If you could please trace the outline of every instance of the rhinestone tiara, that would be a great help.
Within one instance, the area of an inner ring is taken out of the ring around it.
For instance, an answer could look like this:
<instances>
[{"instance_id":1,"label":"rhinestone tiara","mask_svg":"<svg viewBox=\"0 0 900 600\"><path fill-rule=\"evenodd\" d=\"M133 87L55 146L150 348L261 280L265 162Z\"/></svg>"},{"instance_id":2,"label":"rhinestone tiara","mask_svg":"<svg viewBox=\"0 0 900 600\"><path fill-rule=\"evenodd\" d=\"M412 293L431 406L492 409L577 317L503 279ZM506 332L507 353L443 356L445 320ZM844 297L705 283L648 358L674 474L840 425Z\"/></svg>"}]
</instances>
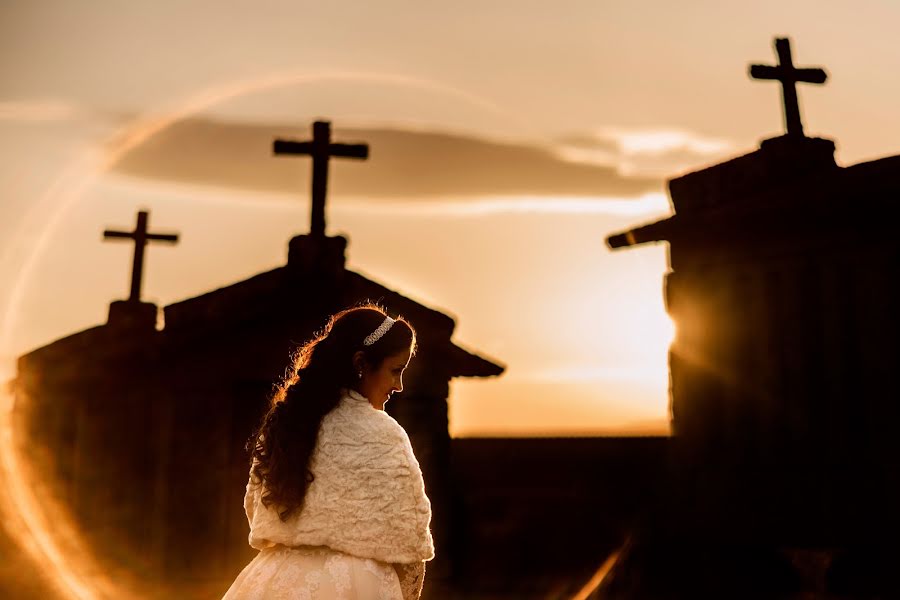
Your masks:
<instances>
[{"instance_id":1,"label":"rhinestone tiara","mask_svg":"<svg viewBox=\"0 0 900 600\"><path fill-rule=\"evenodd\" d=\"M386 315L385 319L378 328L366 337L363 341L363 346L371 346L376 342L391 328L395 321L395 320Z\"/></svg>"}]
</instances>

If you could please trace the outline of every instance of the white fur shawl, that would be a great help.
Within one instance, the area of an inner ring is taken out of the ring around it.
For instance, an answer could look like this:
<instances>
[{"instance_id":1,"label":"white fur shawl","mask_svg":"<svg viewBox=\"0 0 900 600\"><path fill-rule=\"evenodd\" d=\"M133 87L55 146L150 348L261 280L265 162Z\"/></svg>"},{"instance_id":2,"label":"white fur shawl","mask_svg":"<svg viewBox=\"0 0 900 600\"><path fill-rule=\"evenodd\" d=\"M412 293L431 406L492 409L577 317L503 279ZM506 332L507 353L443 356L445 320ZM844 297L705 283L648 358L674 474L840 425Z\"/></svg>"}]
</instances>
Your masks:
<instances>
[{"instance_id":1,"label":"white fur shawl","mask_svg":"<svg viewBox=\"0 0 900 600\"><path fill-rule=\"evenodd\" d=\"M310 465L314 478L307 491L302 510L282 522L273 506L266 508L261 501L261 487L256 477L251 475L243 503L250 525L249 544L260 550L276 544L287 546L325 546L351 555L392 563L413 563L434 558L434 547L430 530L431 508L425 492L421 471L406 433L400 425L385 412L374 409L364 397L350 390L342 398L337 406L323 418Z\"/></svg>"}]
</instances>

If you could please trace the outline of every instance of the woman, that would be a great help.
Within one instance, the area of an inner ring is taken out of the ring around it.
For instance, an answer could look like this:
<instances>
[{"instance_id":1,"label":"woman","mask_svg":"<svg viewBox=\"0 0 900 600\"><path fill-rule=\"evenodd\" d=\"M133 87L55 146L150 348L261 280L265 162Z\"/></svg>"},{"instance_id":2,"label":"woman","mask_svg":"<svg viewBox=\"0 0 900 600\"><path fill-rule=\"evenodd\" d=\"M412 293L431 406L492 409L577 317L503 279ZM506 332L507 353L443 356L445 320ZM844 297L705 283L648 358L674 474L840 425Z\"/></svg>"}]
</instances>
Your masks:
<instances>
[{"instance_id":1,"label":"woman","mask_svg":"<svg viewBox=\"0 0 900 600\"><path fill-rule=\"evenodd\" d=\"M261 551L239 575L222 600L282 599L337 600L417 600L424 580L425 562L435 555L429 527L431 512L420 469L404 429L382 410L393 392L403 391L402 375L416 348L415 332L404 318L392 319L379 307L369 304L334 314L323 331L298 351L292 376L281 386L252 441L252 462L244 505L250 525L249 544Z\"/></svg>"}]
</instances>

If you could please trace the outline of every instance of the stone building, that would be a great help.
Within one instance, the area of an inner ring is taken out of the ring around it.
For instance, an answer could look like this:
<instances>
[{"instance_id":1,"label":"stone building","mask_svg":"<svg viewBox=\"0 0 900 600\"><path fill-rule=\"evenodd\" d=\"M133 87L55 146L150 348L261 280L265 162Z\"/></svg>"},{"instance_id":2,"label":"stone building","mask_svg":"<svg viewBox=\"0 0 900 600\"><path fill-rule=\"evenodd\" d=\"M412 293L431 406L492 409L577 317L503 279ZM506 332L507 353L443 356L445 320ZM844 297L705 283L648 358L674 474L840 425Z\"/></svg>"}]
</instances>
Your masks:
<instances>
[{"instance_id":1,"label":"stone building","mask_svg":"<svg viewBox=\"0 0 900 600\"><path fill-rule=\"evenodd\" d=\"M129 307L114 303L109 323L60 340L21 357L16 388L18 409L32 439L47 450L46 462L61 483L59 493L72 506L85 531L101 546L118 548L115 553L132 570L158 573L163 580L184 584L215 585L254 555L246 543L246 520L240 507L249 467L244 446L288 364L291 350L325 324L328 314L368 299L379 301L391 313L404 315L418 330L419 351L405 378L405 389L388 404L389 410L407 430L423 469L435 512L434 533L439 545L449 543L450 445L447 410L448 383L453 378L499 376L503 368L452 343L454 320L344 267L345 238L299 236L292 241L287 265L218 290L164 308L165 328L156 330L144 303ZM450 566L436 564L433 576L440 577Z\"/></svg>"},{"instance_id":2,"label":"stone building","mask_svg":"<svg viewBox=\"0 0 900 600\"><path fill-rule=\"evenodd\" d=\"M674 216L609 237L611 248L667 241L670 270L665 279L666 306L678 329L670 354L671 408L674 437L672 482L659 526L683 545L741 547L741 561L757 570L754 576L738 567L723 578L765 580L768 568L775 586L765 593L799 588L837 593L887 581L874 556L900 531L900 438L895 434L900 417L900 346L896 343L900 332L900 237L895 233L900 204L900 155L846 167L835 164L833 141L804 136L792 84L797 81L824 82L824 73L803 79L811 69L793 69L787 40L778 40L779 75L785 86L787 134L763 141L756 151L669 181ZM752 546L770 552L763 569L745 551ZM695 569L675 561L679 568L702 580ZM766 73L753 66L751 74L758 77Z\"/></svg>"}]
</instances>

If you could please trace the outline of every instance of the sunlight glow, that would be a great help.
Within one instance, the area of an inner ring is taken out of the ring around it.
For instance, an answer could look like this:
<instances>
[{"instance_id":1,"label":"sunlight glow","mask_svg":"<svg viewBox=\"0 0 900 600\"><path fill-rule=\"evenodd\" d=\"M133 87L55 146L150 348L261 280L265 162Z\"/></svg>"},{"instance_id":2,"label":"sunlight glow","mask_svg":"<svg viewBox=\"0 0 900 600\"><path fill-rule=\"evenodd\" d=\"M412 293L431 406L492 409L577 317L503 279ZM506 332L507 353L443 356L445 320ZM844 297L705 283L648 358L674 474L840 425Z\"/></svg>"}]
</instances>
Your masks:
<instances>
[{"instance_id":1,"label":"sunlight glow","mask_svg":"<svg viewBox=\"0 0 900 600\"><path fill-rule=\"evenodd\" d=\"M566 214L640 216L649 214L669 211L669 200L663 193L648 193L636 198L592 197L560 197L554 198L517 195L513 196L486 196L473 200L446 200L423 203L407 202L376 202L350 199L332 209L336 211L346 210L359 214L367 212L381 215L394 213L407 215L459 217L480 217L499 214L528 213L533 214Z\"/></svg>"},{"instance_id":2,"label":"sunlight glow","mask_svg":"<svg viewBox=\"0 0 900 600\"><path fill-rule=\"evenodd\" d=\"M630 538L624 544L609 555L577 594L573 596L571 600L588 600L593 593L598 589L622 555L630 543Z\"/></svg>"},{"instance_id":3,"label":"sunlight glow","mask_svg":"<svg viewBox=\"0 0 900 600\"><path fill-rule=\"evenodd\" d=\"M559 142L555 145L554 152L561 158L570 162L592 164L616 169L619 174L625 176L668 177L672 171L695 165L700 160L708 160L734 150L736 146L728 140L703 136L686 130L673 128L629 129L614 127L598 129L592 136Z\"/></svg>"},{"instance_id":4,"label":"sunlight glow","mask_svg":"<svg viewBox=\"0 0 900 600\"><path fill-rule=\"evenodd\" d=\"M85 571L101 572L90 564L82 549L71 547L73 540L77 544L78 536L74 535L73 525L66 516L66 512L51 504L46 496L39 499L35 494L34 476L25 460L21 458L15 444L12 425L13 398L4 388L0 393L0 467L5 485L0 494L0 508L3 512L4 524L10 535L35 563L42 566L41 571L50 570L49 583L58 591L78 599L90 600L98 597L97 590L104 590L110 598L108 582L96 580L88 582ZM4 382L10 380L11 374L2 375ZM73 563L78 563L79 567L73 568Z\"/></svg>"},{"instance_id":5,"label":"sunlight glow","mask_svg":"<svg viewBox=\"0 0 900 600\"><path fill-rule=\"evenodd\" d=\"M667 129L629 130L617 128L603 128L597 134L602 139L614 140L622 152L627 156L639 154L657 155L679 150L711 155L722 153L730 149L733 145L726 140L706 137L682 129Z\"/></svg>"},{"instance_id":6,"label":"sunlight glow","mask_svg":"<svg viewBox=\"0 0 900 600\"><path fill-rule=\"evenodd\" d=\"M577 365L569 367L543 370L529 373L522 379L539 383L577 383L619 381L639 381L647 383L664 384L668 383L668 373L664 360L660 360L659 365L642 368L634 367L618 367Z\"/></svg>"}]
</instances>

